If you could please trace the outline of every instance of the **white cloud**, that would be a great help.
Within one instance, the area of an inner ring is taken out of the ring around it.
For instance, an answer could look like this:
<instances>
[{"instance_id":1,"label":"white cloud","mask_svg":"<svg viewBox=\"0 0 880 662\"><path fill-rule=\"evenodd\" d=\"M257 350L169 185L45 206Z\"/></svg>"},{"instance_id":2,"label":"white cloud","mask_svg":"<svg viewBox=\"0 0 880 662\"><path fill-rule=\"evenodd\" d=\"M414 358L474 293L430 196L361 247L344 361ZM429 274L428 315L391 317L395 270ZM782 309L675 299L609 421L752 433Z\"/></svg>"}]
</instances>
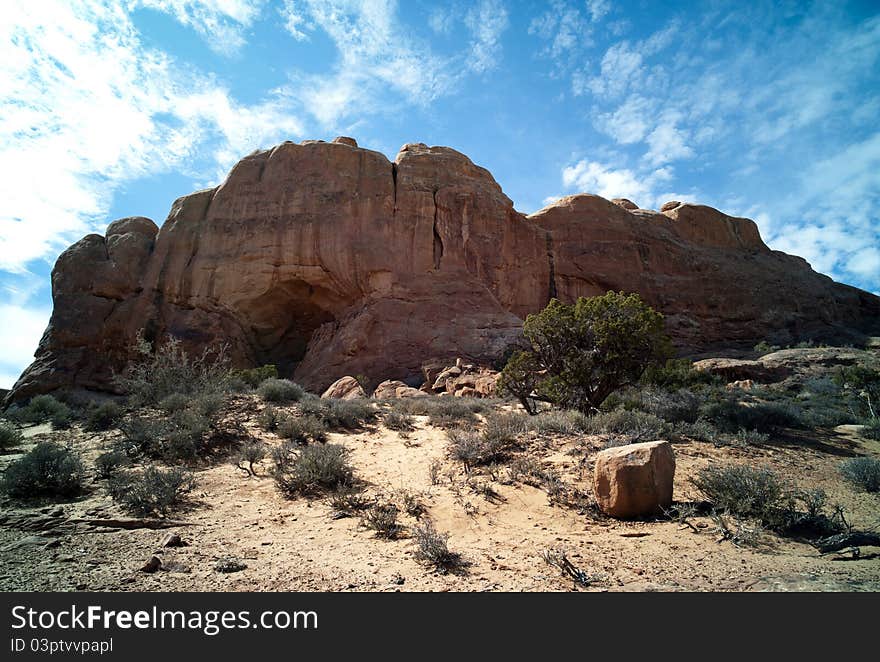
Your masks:
<instances>
[{"instance_id":1,"label":"white cloud","mask_svg":"<svg viewBox=\"0 0 880 662\"><path fill-rule=\"evenodd\" d=\"M507 11L499 0L483 0L458 18L452 12L432 13L429 22L436 31L451 30L450 21L462 21L466 29L464 48L453 55L441 56L434 53L427 42L422 41L400 22L395 0L302 0L281 9L282 17L289 19L293 12L299 25L308 25L311 30L324 32L337 48L338 58L327 74L291 74L292 83L283 92L293 98L325 128L334 128L347 121L351 112L368 113L388 103L387 94L399 95L406 103L427 107L433 100L452 91L467 72L484 73L498 65L501 54L501 37L508 24Z\"/></svg>"},{"instance_id":2,"label":"white cloud","mask_svg":"<svg viewBox=\"0 0 880 662\"><path fill-rule=\"evenodd\" d=\"M168 13L182 24L196 31L205 41L209 47L219 53L227 55L235 54L245 43L244 31L251 26L260 13L265 0L130 0L130 7L143 7Z\"/></svg>"},{"instance_id":3,"label":"white cloud","mask_svg":"<svg viewBox=\"0 0 880 662\"><path fill-rule=\"evenodd\" d=\"M800 189L797 194L773 204L779 217L798 220L778 224L774 222L768 229L768 243L775 248L803 256L818 270L838 278L877 283L880 279L880 217L877 210L880 203L880 131L841 150L837 154L809 166L800 178Z\"/></svg>"},{"instance_id":4,"label":"white cloud","mask_svg":"<svg viewBox=\"0 0 880 662\"><path fill-rule=\"evenodd\" d=\"M477 73L484 73L496 67L501 55L501 36L508 26L508 14L503 4L498 0L481 0L479 4L468 12L465 18L465 23L472 35L470 57L468 61L468 68Z\"/></svg>"},{"instance_id":5,"label":"white cloud","mask_svg":"<svg viewBox=\"0 0 880 662\"><path fill-rule=\"evenodd\" d=\"M845 267L847 271L857 274L863 278L872 280L876 280L880 275L880 250L876 246L860 249L848 259Z\"/></svg>"},{"instance_id":6,"label":"white cloud","mask_svg":"<svg viewBox=\"0 0 880 662\"><path fill-rule=\"evenodd\" d=\"M429 16L428 23L432 30L438 34L447 35L452 32L455 22L456 17L452 8L445 8L435 7Z\"/></svg>"},{"instance_id":7,"label":"white cloud","mask_svg":"<svg viewBox=\"0 0 880 662\"><path fill-rule=\"evenodd\" d=\"M149 174L180 167L194 174L200 148L211 144L216 160L225 167L242 154L301 131L298 119L289 111L285 97L279 93L251 106L239 104L211 78L183 68L165 53L144 47L128 14L117 2L93 0L74 2L45 0L26 4L11 3L4 6L4 19L0 26L0 196L0 270L24 272L29 261L52 257L83 233L104 227L114 191L126 181ZM207 167L213 175L218 164L208 161ZM227 9L235 15L234 2Z\"/></svg>"},{"instance_id":8,"label":"white cloud","mask_svg":"<svg viewBox=\"0 0 880 662\"><path fill-rule=\"evenodd\" d=\"M44 309L33 309L11 304L0 304L0 388L10 388L24 369L31 363L39 341L48 323L52 311Z\"/></svg>"},{"instance_id":9,"label":"white cloud","mask_svg":"<svg viewBox=\"0 0 880 662\"><path fill-rule=\"evenodd\" d=\"M541 54L555 59L576 53L580 49L593 43L592 34L593 30L589 19L577 7L569 5L561 0L555 0L548 11L533 18L528 27L528 33L537 36L548 43Z\"/></svg>"},{"instance_id":10,"label":"white cloud","mask_svg":"<svg viewBox=\"0 0 880 662\"><path fill-rule=\"evenodd\" d=\"M659 125L647 136L646 140L650 148L645 158L653 165L658 165L676 160L693 157L694 151L685 143L686 137L684 132L676 127L674 121L665 121Z\"/></svg>"},{"instance_id":11,"label":"white cloud","mask_svg":"<svg viewBox=\"0 0 880 662\"><path fill-rule=\"evenodd\" d=\"M647 134L652 124L652 110L655 104L648 99L634 94L629 98L614 111L598 115L595 123L597 128L612 137L620 144L629 144L641 141Z\"/></svg>"},{"instance_id":12,"label":"white cloud","mask_svg":"<svg viewBox=\"0 0 880 662\"><path fill-rule=\"evenodd\" d=\"M592 193L608 199L624 197L628 198L639 204L639 201L653 200L655 196L652 191L653 185L659 180L667 180L668 172L664 170L641 176L626 168L617 169L597 162L584 159L571 166L564 168L562 172L562 179L564 187L572 191Z\"/></svg>"},{"instance_id":13,"label":"white cloud","mask_svg":"<svg viewBox=\"0 0 880 662\"><path fill-rule=\"evenodd\" d=\"M587 79L581 79L581 84L575 83L573 91L576 95L581 95L589 91L598 96L618 97L625 93L630 87L635 87L645 74L644 59L641 53L627 41L623 41L609 47L603 56L600 66L600 75Z\"/></svg>"},{"instance_id":14,"label":"white cloud","mask_svg":"<svg viewBox=\"0 0 880 662\"><path fill-rule=\"evenodd\" d=\"M279 9L279 13L284 20L284 26L287 32L298 41L303 41L308 39L308 35L306 31L312 29L312 25L308 20L306 15L300 8L301 3L300 0L284 0L283 6Z\"/></svg>"},{"instance_id":15,"label":"white cloud","mask_svg":"<svg viewBox=\"0 0 880 662\"><path fill-rule=\"evenodd\" d=\"M610 12L611 8L611 4L609 0L587 0L586 4L591 17L594 22L597 22Z\"/></svg>"}]
</instances>

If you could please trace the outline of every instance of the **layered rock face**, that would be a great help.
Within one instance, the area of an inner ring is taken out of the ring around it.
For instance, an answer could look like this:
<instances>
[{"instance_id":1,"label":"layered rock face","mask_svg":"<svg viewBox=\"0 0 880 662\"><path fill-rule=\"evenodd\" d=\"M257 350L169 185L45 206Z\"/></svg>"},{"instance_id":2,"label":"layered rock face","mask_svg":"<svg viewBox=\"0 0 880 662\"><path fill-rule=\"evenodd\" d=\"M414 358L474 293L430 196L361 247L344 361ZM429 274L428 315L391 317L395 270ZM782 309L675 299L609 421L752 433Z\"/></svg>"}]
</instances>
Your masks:
<instances>
[{"instance_id":1,"label":"layered rock face","mask_svg":"<svg viewBox=\"0 0 880 662\"><path fill-rule=\"evenodd\" d=\"M54 311L33 363L15 385L11 400L64 387L108 390L113 371L123 370L139 330L151 341L177 336L193 351L226 342L234 365L242 367L274 363L282 373L319 392L343 376L363 374L375 383L394 378L418 387L424 362L459 356L486 365L519 339L523 317L542 308L553 295L567 301L612 290L636 291L667 316L670 332L682 351L695 351L733 342L788 341L807 338L856 342L865 334L880 334L880 299L815 273L804 260L767 249L751 220L732 218L706 206L672 205L661 214L587 195L568 197L529 217L517 213L490 173L451 148L404 145L393 163L380 153L359 148L351 138L284 144L240 160L221 186L177 199L161 229L146 218L129 218L111 223L105 236L89 235L60 255L52 274Z\"/></svg>"}]
</instances>

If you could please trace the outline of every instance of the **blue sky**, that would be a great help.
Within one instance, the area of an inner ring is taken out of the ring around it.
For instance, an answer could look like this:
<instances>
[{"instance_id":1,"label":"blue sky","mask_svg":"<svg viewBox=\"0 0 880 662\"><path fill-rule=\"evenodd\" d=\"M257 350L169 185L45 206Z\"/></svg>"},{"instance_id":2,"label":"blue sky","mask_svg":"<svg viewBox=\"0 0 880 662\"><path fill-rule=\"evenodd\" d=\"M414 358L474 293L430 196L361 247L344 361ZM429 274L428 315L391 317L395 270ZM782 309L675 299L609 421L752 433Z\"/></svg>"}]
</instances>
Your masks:
<instances>
[{"instance_id":1,"label":"blue sky","mask_svg":"<svg viewBox=\"0 0 880 662\"><path fill-rule=\"evenodd\" d=\"M880 9L875 2L624 1L620 0L429 2L425 0L4 0L0 20L0 387L9 387L30 360L51 312L49 275L56 256L72 242L122 216L146 215L161 223L176 196L219 183L238 157L281 141L349 135L392 158L404 142L454 146L491 171L520 211L533 212L560 195L578 192L627 197L650 209L672 199L695 201L756 219L769 246L805 257L818 272L880 293Z\"/></svg>"}]
</instances>

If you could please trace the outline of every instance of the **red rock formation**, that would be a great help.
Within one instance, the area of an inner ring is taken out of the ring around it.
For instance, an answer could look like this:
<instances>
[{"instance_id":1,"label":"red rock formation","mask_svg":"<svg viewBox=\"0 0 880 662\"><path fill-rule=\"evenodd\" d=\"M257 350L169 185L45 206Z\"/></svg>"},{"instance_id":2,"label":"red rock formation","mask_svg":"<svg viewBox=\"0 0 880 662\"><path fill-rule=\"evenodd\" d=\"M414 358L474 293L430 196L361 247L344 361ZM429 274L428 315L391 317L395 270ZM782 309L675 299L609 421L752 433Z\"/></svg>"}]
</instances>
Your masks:
<instances>
[{"instance_id":1,"label":"red rock formation","mask_svg":"<svg viewBox=\"0 0 880 662\"><path fill-rule=\"evenodd\" d=\"M343 375L366 374L373 383L392 378L419 385L424 363L459 356L479 365L498 357L519 335L523 316L541 309L553 295L568 300L613 289L637 291L668 316L669 330L684 351L734 342L751 343L769 337L780 342L808 337L854 341L864 332L880 334L880 299L812 272L804 260L767 249L751 220L731 218L713 209L682 203L660 214L586 195L568 197L529 217L517 213L490 173L451 148L404 145L393 163L380 153L359 148L351 138L284 144L243 158L220 186L177 199L160 231L149 219L133 218L112 222L105 237L90 234L61 254L52 273L54 312L33 363L21 377L9 398L18 399L63 387L108 389L113 370L123 369L133 340L141 328L149 340L175 335L194 351L217 342L228 342L233 362L240 367L270 363L318 393Z\"/></svg>"}]
</instances>

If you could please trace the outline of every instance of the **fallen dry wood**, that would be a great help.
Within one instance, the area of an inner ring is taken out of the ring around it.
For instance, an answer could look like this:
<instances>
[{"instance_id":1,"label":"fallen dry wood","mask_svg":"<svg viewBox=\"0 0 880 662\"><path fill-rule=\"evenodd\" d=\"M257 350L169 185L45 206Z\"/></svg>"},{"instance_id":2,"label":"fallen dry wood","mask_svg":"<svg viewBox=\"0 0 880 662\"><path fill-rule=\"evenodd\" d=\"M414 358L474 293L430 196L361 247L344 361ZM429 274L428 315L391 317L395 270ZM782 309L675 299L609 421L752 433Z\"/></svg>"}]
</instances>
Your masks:
<instances>
[{"instance_id":1,"label":"fallen dry wood","mask_svg":"<svg viewBox=\"0 0 880 662\"><path fill-rule=\"evenodd\" d=\"M191 523L180 521L160 519L69 519L66 523L79 524L85 524L90 526L103 527L113 529L129 529L129 530L142 528L155 529L161 529L188 526L192 526Z\"/></svg>"},{"instance_id":2,"label":"fallen dry wood","mask_svg":"<svg viewBox=\"0 0 880 662\"><path fill-rule=\"evenodd\" d=\"M840 534L821 539L814 544L822 554L838 551L847 547L870 546L880 546L880 535L872 533L858 532Z\"/></svg>"}]
</instances>

